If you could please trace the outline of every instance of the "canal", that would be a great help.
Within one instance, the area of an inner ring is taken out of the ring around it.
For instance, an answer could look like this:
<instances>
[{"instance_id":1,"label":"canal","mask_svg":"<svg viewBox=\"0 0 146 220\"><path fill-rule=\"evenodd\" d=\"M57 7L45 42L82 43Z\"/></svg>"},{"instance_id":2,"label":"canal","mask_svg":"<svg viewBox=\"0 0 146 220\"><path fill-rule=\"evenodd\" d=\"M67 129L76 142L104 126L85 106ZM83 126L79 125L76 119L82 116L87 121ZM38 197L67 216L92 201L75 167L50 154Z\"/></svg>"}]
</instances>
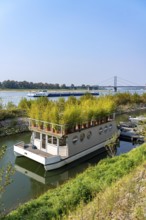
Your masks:
<instances>
[{"instance_id":1,"label":"canal","mask_svg":"<svg viewBox=\"0 0 146 220\"><path fill-rule=\"evenodd\" d=\"M2 209L10 210L16 208L20 204L25 202L32 198L35 198L49 189L56 187L64 182L70 178L75 177L79 173L84 171L88 167L96 164L101 159L107 156L106 153L104 153L97 155L93 158L89 160L78 162L55 171L45 171L42 165L23 157L16 159L13 152L13 145L21 140L22 140L28 143L30 138L30 133L25 133L23 134L15 135L8 137L1 138L1 145L7 145L7 150L4 157L0 162L0 166L3 166L9 162L13 164L15 171L14 175L12 176L12 180L11 184L6 187L6 191L3 194L0 202ZM117 154L131 150L135 146L131 143L121 141L120 146L117 150Z\"/></svg>"}]
</instances>

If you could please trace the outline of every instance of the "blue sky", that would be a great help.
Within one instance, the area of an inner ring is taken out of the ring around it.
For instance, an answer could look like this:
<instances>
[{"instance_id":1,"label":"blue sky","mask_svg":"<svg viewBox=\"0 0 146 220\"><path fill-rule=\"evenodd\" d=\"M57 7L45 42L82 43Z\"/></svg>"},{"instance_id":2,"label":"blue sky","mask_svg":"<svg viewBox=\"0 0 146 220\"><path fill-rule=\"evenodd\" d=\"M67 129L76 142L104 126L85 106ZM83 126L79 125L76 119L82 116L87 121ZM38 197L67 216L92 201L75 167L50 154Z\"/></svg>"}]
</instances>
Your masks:
<instances>
[{"instance_id":1,"label":"blue sky","mask_svg":"<svg viewBox=\"0 0 146 220\"><path fill-rule=\"evenodd\" d=\"M0 81L9 80L56 83L69 85L73 83L74 85L91 84L89 85L99 84L104 81L108 84L112 84L112 80L108 82L106 79L111 79L114 75L139 85L146 85L146 0L51 0L0 0Z\"/></svg>"}]
</instances>

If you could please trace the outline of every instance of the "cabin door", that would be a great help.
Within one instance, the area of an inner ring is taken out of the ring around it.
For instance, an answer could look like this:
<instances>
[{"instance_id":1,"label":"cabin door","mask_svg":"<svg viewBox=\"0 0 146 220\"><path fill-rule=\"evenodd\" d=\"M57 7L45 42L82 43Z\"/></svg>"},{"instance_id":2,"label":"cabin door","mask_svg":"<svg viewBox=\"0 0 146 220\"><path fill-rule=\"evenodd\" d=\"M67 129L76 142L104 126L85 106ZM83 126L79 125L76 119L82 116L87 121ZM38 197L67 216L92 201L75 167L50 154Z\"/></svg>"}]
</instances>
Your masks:
<instances>
[{"instance_id":1,"label":"cabin door","mask_svg":"<svg viewBox=\"0 0 146 220\"><path fill-rule=\"evenodd\" d=\"M42 143L41 150L45 151L46 153L46 135L44 134L42 134Z\"/></svg>"}]
</instances>

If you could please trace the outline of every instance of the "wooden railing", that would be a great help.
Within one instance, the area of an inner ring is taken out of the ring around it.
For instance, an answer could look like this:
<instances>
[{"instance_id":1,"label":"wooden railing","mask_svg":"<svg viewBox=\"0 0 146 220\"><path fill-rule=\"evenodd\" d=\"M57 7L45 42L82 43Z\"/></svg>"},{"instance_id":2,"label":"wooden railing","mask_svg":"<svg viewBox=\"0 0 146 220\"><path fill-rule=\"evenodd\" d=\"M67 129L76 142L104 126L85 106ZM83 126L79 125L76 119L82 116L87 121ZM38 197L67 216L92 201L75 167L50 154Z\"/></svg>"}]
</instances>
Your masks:
<instances>
[{"instance_id":1,"label":"wooden railing","mask_svg":"<svg viewBox=\"0 0 146 220\"><path fill-rule=\"evenodd\" d=\"M65 134L65 125L61 125L57 124L44 121L33 119L29 118L29 129L31 130L35 130L44 131L50 133L55 133L61 135L61 136Z\"/></svg>"},{"instance_id":2,"label":"wooden railing","mask_svg":"<svg viewBox=\"0 0 146 220\"><path fill-rule=\"evenodd\" d=\"M62 125L48 122L34 119L30 118L29 119L29 129L32 130L40 132L38 131L40 131L52 134L56 134L57 135L62 136L66 134L71 133L95 126L106 123L109 121L115 120L113 119L115 118L114 114L106 117L100 118L98 120L94 120L82 123L83 124L78 124L74 126L68 125Z\"/></svg>"}]
</instances>

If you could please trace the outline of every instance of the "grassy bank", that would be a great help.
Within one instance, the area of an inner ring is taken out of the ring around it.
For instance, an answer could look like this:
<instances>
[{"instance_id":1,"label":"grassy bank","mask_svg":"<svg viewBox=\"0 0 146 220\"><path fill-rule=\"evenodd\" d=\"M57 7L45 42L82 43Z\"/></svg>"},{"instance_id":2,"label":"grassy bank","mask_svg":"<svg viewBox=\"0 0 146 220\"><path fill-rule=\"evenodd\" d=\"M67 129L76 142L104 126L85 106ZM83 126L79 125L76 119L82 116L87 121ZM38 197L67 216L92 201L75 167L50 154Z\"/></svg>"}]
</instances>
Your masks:
<instances>
[{"instance_id":1,"label":"grassy bank","mask_svg":"<svg viewBox=\"0 0 146 220\"><path fill-rule=\"evenodd\" d=\"M97 195L91 203L90 201L87 205L83 204L80 204L75 211L64 217L64 219L77 220L82 219L87 220L96 219L100 220L104 219L106 220L121 219L126 220L124 219L133 220L142 220L146 219L146 165L146 161L141 165L140 165L129 174L123 177L118 181L110 186L106 188L107 189L103 192L98 193Z\"/></svg>"},{"instance_id":2,"label":"grassy bank","mask_svg":"<svg viewBox=\"0 0 146 220\"><path fill-rule=\"evenodd\" d=\"M72 212L81 203L85 204L90 202L96 197L98 193L103 192L106 188L110 186L115 182L134 170L138 166L142 164L146 159L146 144L134 149L129 153L118 156L111 159L110 158L102 160L97 166L89 168L85 172L74 179L69 181L65 184L55 189L49 191L37 199L29 202L21 206L16 210L12 212L7 216L2 219L9 220L23 220L25 219L30 220L37 219L42 220L53 219L59 219L63 218L67 213Z\"/></svg>"}]
</instances>

